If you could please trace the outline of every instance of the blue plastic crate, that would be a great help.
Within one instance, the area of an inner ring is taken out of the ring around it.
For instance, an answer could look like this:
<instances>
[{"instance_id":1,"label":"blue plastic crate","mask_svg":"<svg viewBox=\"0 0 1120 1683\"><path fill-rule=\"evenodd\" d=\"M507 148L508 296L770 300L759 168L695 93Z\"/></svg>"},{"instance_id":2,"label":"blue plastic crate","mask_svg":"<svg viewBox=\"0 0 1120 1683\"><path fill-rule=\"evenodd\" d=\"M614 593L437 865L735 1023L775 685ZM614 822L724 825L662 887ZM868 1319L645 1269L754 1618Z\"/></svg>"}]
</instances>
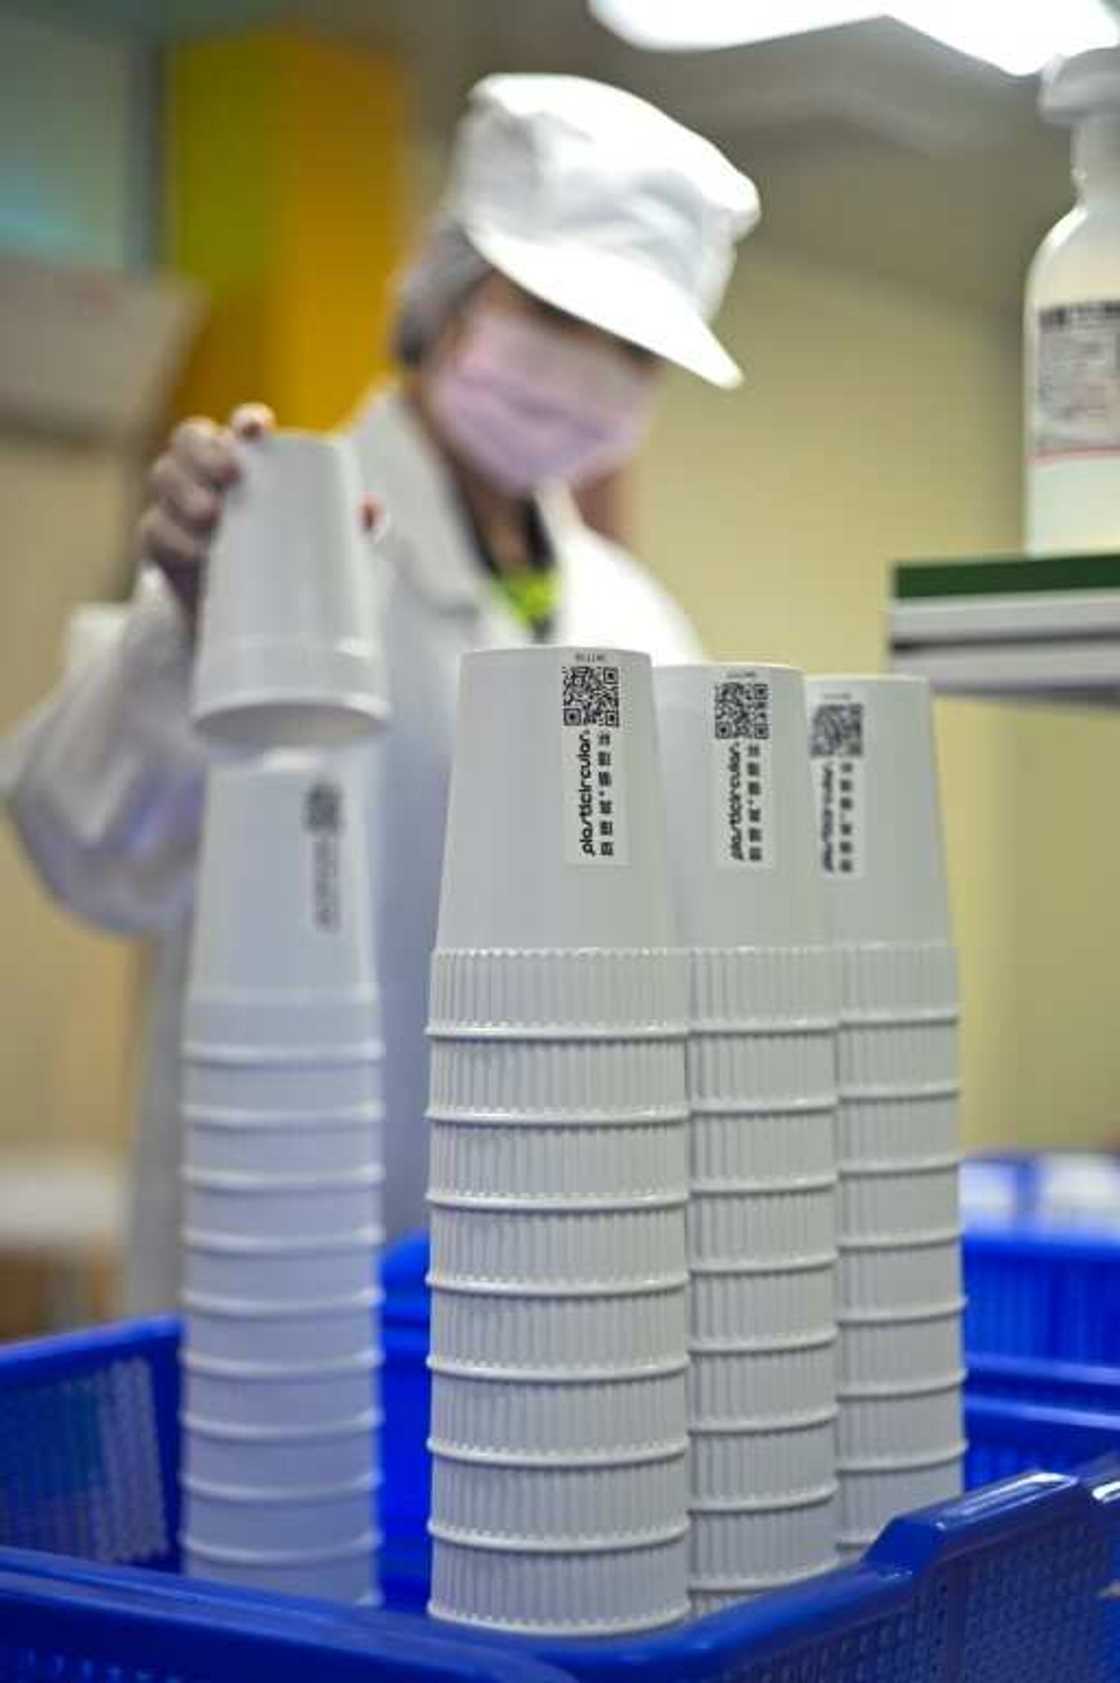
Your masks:
<instances>
[{"instance_id":1,"label":"blue plastic crate","mask_svg":"<svg viewBox=\"0 0 1120 1683\"><path fill-rule=\"evenodd\" d=\"M566 1675L612 1683L624 1675L654 1683L981 1683L1099 1683L1120 1678L1120 1645L1110 1653L1110 1604L1101 1599L1120 1525L1120 1458L1090 1483L1051 1474L1028 1476L893 1524L863 1563L808 1585L658 1636L577 1646L480 1639L396 1610L376 1614L189 1583L168 1574L176 1559L177 1324L163 1319L0 1351L0 1442L5 1456L0 1505L0 1683L242 1683L245 1678L386 1679L519 1679L531 1683ZM386 1380L408 1422L389 1420L388 1589L397 1604L423 1595L422 1508L426 1319L422 1249L387 1263ZM1032 1417L1012 1396L970 1402L968 1424L982 1447L1009 1450L1018 1466L1040 1458L1062 1462L1120 1444L1116 1420L1095 1418L1065 1436L1069 1410ZM113 1562L142 1562L161 1571L135 1571Z\"/></svg>"},{"instance_id":2,"label":"blue plastic crate","mask_svg":"<svg viewBox=\"0 0 1120 1683\"><path fill-rule=\"evenodd\" d=\"M1108 1236L1068 1235L1023 1227L1005 1230L972 1230L965 1234L963 1253L968 1305L965 1322L965 1345L971 1355L1004 1354L1058 1361L1120 1366L1120 1243Z\"/></svg>"}]
</instances>

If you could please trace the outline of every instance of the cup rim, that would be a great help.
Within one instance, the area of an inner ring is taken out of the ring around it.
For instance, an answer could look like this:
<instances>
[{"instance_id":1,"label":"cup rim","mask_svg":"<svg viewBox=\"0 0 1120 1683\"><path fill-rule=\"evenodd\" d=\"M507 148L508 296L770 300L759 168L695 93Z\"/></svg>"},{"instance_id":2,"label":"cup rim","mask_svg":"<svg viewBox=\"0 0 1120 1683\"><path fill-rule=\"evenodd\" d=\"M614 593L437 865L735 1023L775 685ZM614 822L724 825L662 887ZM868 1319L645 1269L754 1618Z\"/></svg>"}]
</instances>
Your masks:
<instances>
[{"instance_id":1,"label":"cup rim","mask_svg":"<svg viewBox=\"0 0 1120 1683\"><path fill-rule=\"evenodd\" d=\"M282 1239L249 1238L185 1226L180 1231L182 1243L186 1252L257 1258L303 1257L318 1254L353 1254L368 1252L372 1255L384 1241L384 1229L378 1225L368 1225L345 1233L299 1239L286 1234Z\"/></svg>"},{"instance_id":2,"label":"cup rim","mask_svg":"<svg viewBox=\"0 0 1120 1683\"><path fill-rule=\"evenodd\" d=\"M302 1129L308 1131L323 1129L338 1130L355 1130L367 1124L384 1122L385 1110L382 1102L377 1101L346 1107L316 1109L313 1105L299 1110L259 1110L247 1107L203 1106L186 1104L181 1107L181 1114L188 1129L213 1130L253 1133Z\"/></svg>"},{"instance_id":3,"label":"cup rim","mask_svg":"<svg viewBox=\"0 0 1120 1683\"><path fill-rule=\"evenodd\" d=\"M362 1315L382 1305L386 1295L380 1286L373 1285L354 1293L325 1298L279 1301L225 1297L219 1294L198 1293L183 1289L180 1302L188 1313L225 1319L256 1321L276 1321L348 1314Z\"/></svg>"},{"instance_id":4,"label":"cup rim","mask_svg":"<svg viewBox=\"0 0 1120 1683\"><path fill-rule=\"evenodd\" d=\"M317 1506L329 1502L346 1500L372 1492L381 1486L380 1471L372 1470L352 1479L326 1484L301 1485L292 1487L228 1485L200 1478L181 1470L180 1481L182 1489L192 1496L237 1507Z\"/></svg>"},{"instance_id":5,"label":"cup rim","mask_svg":"<svg viewBox=\"0 0 1120 1683\"><path fill-rule=\"evenodd\" d=\"M218 1380L259 1383L321 1383L327 1380L368 1373L372 1376L384 1365L383 1352L374 1346L367 1346L344 1357L335 1357L296 1364L251 1362L207 1356L189 1348L181 1352L180 1360L187 1372Z\"/></svg>"},{"instance_id":6,"label":"cup rim","mask_svg":"<svg viewBox=\"0 0 1120 1683\"><path fill-rule=\"evenodd\" d=\"M183 1552L224 1564L283 1568L330 1563L334 1561L355 1558L368 1554L372 1563L381 1540L380 1531L368 1530L351 1542L312 1550L264 1550L242 1549L206 1543L196 1539L184 1528L179 1531L178 1540Z\"/></svg>"},{"instance_id":7,"label":"cup rim","mask_svg":"<svg viewBox=\"0 0 1120 1683\"><path fill-rule=\"evenodd\" d=\"M377 1161L369 1161L357 1168L329 1173L284 1172L276 1174L258 1174L246 1171L201 1169L188 1162L179 1170L182 1184L192 1189L236 1195L314 1195L319 1193L370 1188L383 1184L385 1177L384 1167Z\"/></svg>"},{"instance_id":8,"label":"cup rim","mask_svg":"<svg viewBox=\"0 0 1120 1683\"><path fill-rule=\"evenodd\" d=\"M831 1504L839 1493L839 1480L835 1479L810 1489L779 1494L762 1495L752 1498L734 1497L723 1499L689 1497L689 1509L691 1517L710 1518L737 1515L761 1515L773 1513L804 1512Z\"/></svg>"},{"instance_id":9,"label":"cup rim","mask_svg":"<svg viewBox=\"0 0 1120 1683\"><path fill-rule=\"evenodd\" d=\"M254 1426L250 1424L221 1422L181 1409L178 1416L181 1427L195 1436L247 1447L325 1441L348 1437L370 1437L383 1423L383 1411L371 1408L359 1414L326 1423L291 1427Z\"/></svg>"},{"instance_id":10,"label":"cup rim","mask_svg":"<svg viewBox=\"0 0 1120 1683\"><path fill-rule=\"evenodd\" d=\"M910 1455L889 1456L854 1460L837 1460L837 1470L844 1478L857 1477L874 1477L934 1469L961 1461L967 1452L967 1440L960 1438L951 1446L941 1446L933 1450L923 1450Z\"/></svg>"}]
</instances>

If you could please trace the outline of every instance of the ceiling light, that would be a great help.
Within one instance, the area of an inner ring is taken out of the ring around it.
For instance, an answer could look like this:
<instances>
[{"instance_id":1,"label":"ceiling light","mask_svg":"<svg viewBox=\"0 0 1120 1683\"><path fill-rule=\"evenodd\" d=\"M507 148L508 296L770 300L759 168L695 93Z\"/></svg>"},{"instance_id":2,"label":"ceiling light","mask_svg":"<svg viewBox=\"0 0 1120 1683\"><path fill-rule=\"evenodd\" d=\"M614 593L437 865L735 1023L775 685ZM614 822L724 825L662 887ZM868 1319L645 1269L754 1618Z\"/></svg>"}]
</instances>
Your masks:
<instances>
[{"instance_id":1,"label":"ceiling light","mask_svg":"<svg viewBox=\"0 0 1120 1683\"><path fill-rule=\"evenodd\" d=\"M987 62L1012 75L1032 74L1053 58L1120 43L1120 25L1106 0L1032 0L1026 7L1017 0L895 0L895 4L862 5L849 0L590 0L591 11L601 22L635 46L665 50L705 49L752 44L886 15L966 55Z\"/></svg>"}]
</instances>

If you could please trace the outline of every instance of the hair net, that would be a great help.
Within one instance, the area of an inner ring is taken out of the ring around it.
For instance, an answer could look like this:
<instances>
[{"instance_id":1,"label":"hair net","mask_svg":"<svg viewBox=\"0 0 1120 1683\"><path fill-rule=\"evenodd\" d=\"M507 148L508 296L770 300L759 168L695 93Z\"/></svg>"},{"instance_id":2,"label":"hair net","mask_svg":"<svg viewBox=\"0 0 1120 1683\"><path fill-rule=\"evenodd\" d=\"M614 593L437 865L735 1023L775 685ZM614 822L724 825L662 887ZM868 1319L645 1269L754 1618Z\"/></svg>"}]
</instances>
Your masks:
<instances>
[{"instance_id":1,"label":"hair net","mask_svg":"<svg viewBox=\"0 0 1120 1683\"><path fill-rule=\"evenodd\" d=\"M393 349L400 362L407 367L417 367L456 310L491 271L491 266L475 249L458 223L445 219L434 224L418 256L402 276L398 288L396 316L392 336Z\"/></svg>"}]
</instances>

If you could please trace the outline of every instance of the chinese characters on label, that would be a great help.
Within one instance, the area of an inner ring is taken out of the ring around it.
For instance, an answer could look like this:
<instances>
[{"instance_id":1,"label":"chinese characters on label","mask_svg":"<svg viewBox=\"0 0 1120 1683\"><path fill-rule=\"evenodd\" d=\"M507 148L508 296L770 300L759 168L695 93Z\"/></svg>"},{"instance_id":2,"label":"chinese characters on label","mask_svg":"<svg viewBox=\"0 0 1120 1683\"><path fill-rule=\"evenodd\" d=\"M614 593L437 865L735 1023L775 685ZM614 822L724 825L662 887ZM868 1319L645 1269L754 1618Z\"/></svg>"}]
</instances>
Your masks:
<instances>
[{"instance_id":1,"label":"chinese characters on label","mask_svg":"<svg viewBox=\"0 0 1120 1683\"><path fill-rule=\"evenodd\" d=\"M811 730L811 750L821 863L824 874L854 878L863 876L865 867L865 791L864 727L862 704L845 702L821 704L814 712Z\"/></svg>"},{"instance_id":2,"label":"chinese characters on label","mask_svg":"<svg viewBox=\"0 0 1120 1683\"><path fill-rule=\"evenodd\" d=\"M563 780L565 857L569 863L628 864L624 720L619 666L596 663L589 659L563 668L561 743Z\"/></svg>"},{"instance_id":3,"label":"chinese characters on label","mask_svg":"<svg viewBox=\"0 0 1120 1683\"><path fill-rule=\"evenodd\" d=\"M767 869L774 865L774 851L770 724L770 685L747 674L715 683L711 769L712 831L715 863L718 867Z\"/></svg>"},{"instance_id":4,"label":"chinese characters on label","mask_svg":"<svg viewBox=\"0 0 1120 1683\"><path fill-rule=\"evenodd\" d=\"M342 787L322 780L308 790L304 805L304 826L310 838L311 880L310 910L313 927L324 933L337 933L342 927L342 908L340 854L340 840L344 819L344 800Z\"/></svg>"}]
</instances>

